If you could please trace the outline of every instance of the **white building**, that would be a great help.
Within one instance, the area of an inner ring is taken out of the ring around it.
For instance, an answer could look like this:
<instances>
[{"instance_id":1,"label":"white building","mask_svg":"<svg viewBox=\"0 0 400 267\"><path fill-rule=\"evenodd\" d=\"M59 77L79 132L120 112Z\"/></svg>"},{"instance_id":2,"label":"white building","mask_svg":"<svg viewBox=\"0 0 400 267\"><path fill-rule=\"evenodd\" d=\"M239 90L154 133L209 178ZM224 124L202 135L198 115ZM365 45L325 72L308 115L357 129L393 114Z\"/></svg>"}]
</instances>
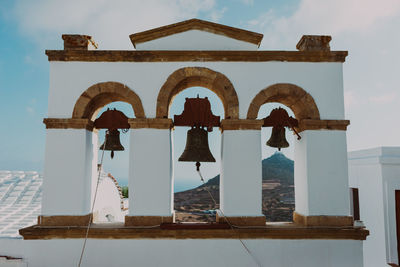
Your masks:
<instances>
[{"instance_id":1,"label":"white building","mask_svg":"<svg viewBox=\"0 0 400 267\"><path fill-rule=\"evenodd\" d=\"M42 189L43 178L38 172L32 171L0 171L0 266L8 267L27 266L26 254L29 249L19 233L18 230L38 223L38 217L41 213ZM122 203L122 197L118 183L112 175L101 172L98 193L98 198L94 210L94 222L107 222L122 221L125 214L125 208Z\"/></svg>"},{"instance_id":2,"label":"white building","mask_svg":"<svg viewBox=\"0 0 400 267\"><path fill-rule=\"evenodd\" d=\"M388 263L399 265L400 249L400 147L380 147L376 148L349 152L349 185L352 190L353 208L353 213L358 214L359 219L361 219L370 231L370 235L364 243L364 267L387 266Z\"/></svg>"},{"instance_id":3,"label":"white building","mask_svg":"<svg viewBox=\"0 0 400 267\"><path fill-rule=\"evenodd\" d=\"M89 231L82 266L280 266L363 266L363 242L368 234L367 230L353 226L348 190L346 131L349 122L344 117L343 76L342 65L347 55L347 51L330 51L330 36L303 36L297 45L298 51L257 51L263 36L257 33L194 19L130 35L136 50L126 51L90 50L96 46L90 36L81 35L63 35L65 50L46 50L50 64L50 79L48 117L44 120L47 129L42 208L37 225L20 230L27 248L24 255L30 266L77 266L91 213L96 177L98 142L97 130L93 128L93 121L102 107L114 101L124 101L131 105L136 118L129 118L131 151L129 164L130 210L123 223L111 226L95 225ZM183 90L193 86L202 86L215 92L224 104L225 116L221 122L222 140L220 197L221 213L217 221L222 224L226 218L236 229L213 229L219 225L203 229L187 229L183 226L174 226L173 193L173 122L168 111L173 97ZM260 106L270 102L279 102L291 109L299 123L300 140L295 140L295 207L294 223L266 224L261 211L261 149L260 144L262 121L256 119ZM166 223L172 223L172 228L165 228Z\"/></svg>"}]
</instances>

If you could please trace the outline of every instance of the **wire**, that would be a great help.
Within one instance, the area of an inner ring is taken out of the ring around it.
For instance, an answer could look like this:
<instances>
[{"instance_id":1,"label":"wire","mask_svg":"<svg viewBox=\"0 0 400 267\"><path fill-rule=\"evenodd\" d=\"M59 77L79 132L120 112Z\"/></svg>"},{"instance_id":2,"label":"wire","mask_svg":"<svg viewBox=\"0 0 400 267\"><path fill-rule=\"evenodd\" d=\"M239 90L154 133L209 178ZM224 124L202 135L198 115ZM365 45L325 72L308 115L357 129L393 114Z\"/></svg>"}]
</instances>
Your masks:
<instances>
[{"instance_id":1,"label":"wire","mask_svg":"<svg viewBox=\"0 0 400 267\"><path fill-rule=\"evenodd\" d=\"M94 208L97 194L98 190L99 182L100 180L101 170L102 169L98 170L98 175L96 187L94 197L89 218L88 226L87 226L85 238L82 249L79 262L78 265L78 267L80 267L82 262L83 257L87 241L89 232L92 222ZM107 134L106 134L103 148L101 158L100 166L102 166L104 155L106 145L107 141Z\"/></svg>"},{"instance_id":2,"label":"wire","mask_svg":"<svg viewBox=\"0 0 400 267\"><path fill-rule=\"evenodd\" d=\"M257 265L257 266L262 267L262 265L252 253L249 248L248 248L244 242L240 237L240 233L234 230L236 229L234 228L246 228L248 227L243 227L233 226L226 217L221 209L218 209L219 211L222 215L224 219L228 224L232 230L232 231L236 232L238 236L238 238L243 247ZM196 162L196 169L204 186L204 189L207 191L211 198L214 203L215 206L217 206L217 203L215 199L207 188L206 184L202 175L200 171L200 163L198 162Z\"/></svg>"}]
</instances>

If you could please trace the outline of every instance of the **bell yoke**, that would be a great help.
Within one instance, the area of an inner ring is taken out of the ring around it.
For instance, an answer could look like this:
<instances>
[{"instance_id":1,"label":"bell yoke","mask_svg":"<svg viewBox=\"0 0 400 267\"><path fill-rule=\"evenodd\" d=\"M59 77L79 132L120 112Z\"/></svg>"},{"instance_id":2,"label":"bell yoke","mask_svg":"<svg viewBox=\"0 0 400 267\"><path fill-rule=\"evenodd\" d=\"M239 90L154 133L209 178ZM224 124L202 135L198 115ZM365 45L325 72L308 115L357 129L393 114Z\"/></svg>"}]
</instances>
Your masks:
<instances>
[{"instance_id":1,"label":"bell yoke","mask_svg":"<svg viewBox=\"0 0 400 267\"><path fill-rule=\"evenodd\" d=\"M103 144L100 147L101 150L111 151L111 158L115 157L114 156L114 151L124 151L124 148L120 142L120 133L117 129L127 129L131 128L128 122L128 117L122 112L115 109L111 110L108 108L105 112L101 114L101 116L94 121L94 127L98 129L108 129L106 133L105 140Z\"/></svg>"}]
</instances>

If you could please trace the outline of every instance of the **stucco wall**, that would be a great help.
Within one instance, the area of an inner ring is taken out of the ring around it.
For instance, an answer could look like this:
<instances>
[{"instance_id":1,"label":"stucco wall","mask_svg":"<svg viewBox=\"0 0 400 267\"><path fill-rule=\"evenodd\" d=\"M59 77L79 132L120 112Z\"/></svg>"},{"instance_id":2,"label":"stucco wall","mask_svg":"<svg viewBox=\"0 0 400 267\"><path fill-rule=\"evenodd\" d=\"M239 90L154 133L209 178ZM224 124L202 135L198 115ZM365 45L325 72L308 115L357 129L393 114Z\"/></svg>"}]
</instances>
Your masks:
<instances>
[{"instance_id":1,"label":"stucco wall","mask_svg":"<svg viewBox=\"0 0 400 267\"><path fill-rule=\"evenodd\" d=\"M291 83L301 87L313 97L318 107L322 119L344 119L343 83L342 74L342 63L313 63L291 62L171 62L161 63L157 62L147 63L123 62L61 62L51 61L50 66L50 80L48 118L71 118L74 106L80 95L88 88L97 83L111 81L119 82L131 88L141 98L146 117L153 118L156 114L156 101L160 89L171 73L183 67L192 66L206 67L223 74L231 81L237 93L239 100L239 117L245 120L251 100L262 90L275 83Z\"/></svg>"},{"instance_id":2,"label":"stucco wall","mask_svg":"<svg viewBox=\"0 0 400 267\"><path fill-rule=\"evenodd\" d=\"M88 239L82 266L164 266L168 265L169 266L257 266L238 240L229 240L223 239L211 240L112 240ZM245 243L258 260L263 266L286 267L322 267L326 266L355 267L362 267L362 242L353 240L289 240L257 239L255 240L244 240ZM77 266L83 243L83 239L26 241L26 255L30 267L61 266ZM51 255L43 258L42 254Z\"/></svg>"},{"instance_id":3,"label":"stucco wall","mask_svg":"<svg viewBox=\"0 0 400 267\"><path fill-rule=\"evenodd\" d=\"M349 187L359 189L360 218L365 224L370 231L370 235L364 243L364 264L366 267L371 266L383 266L387 263L398 263L396 229L395 190L400 190L400 147L380 147L376 148L349 152Z\"/></svg>"}]
</instances>

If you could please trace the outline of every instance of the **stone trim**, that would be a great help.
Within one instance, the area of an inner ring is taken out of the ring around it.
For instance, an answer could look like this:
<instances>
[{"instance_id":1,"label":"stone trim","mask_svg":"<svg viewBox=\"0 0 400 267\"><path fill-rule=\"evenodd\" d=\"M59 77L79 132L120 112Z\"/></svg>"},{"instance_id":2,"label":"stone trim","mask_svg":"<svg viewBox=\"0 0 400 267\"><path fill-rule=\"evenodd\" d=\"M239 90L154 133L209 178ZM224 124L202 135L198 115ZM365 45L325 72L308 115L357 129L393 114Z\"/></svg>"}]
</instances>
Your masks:
<instances>
[{"instance_id":1,"label":"stone trim","mask_svg":"<svg viewBox=\"0 0 400 267\"><path fill-rule=\"evenodd\" d=\"M93 216L90 214L87 215L67 215L45 216L41 216L43 215L38 216L38 225L43 226L83 226L87 227L88 223L93 221Z\"/></svg>"},{"instance_id":2,"label":"stone trim","mask_svg":"<svg viewBox=\"0 0 400 267\"><path fill-rule=\"evenodd\" d=\"M174 218L173 214L172 216L125 216L125 226L158 226L163 223L173 223L174 219Z\"/></svg>"},{"instance_id":3,"label":"stone trim","mask_svg":"<svg viewBox=\"0 0 400 267\"><path fill-rule=\"evenodd\" d=\"M201 86L209 89L218 95L224 106L225 114L225 118L237 119L239 115L239 101L235 90L232 84L226 76L221 73L202 67L184 67L173 72L167 79L160 90L157 98L156 117L159 118L167 118L168 116L169 107L174 96L186 88L197 86Z\"/></svg>"},{"instance_id":4,"label":"stone trim","mask_svg":"<svg viewBox=\"0 0 400 267\"><path fill-rule=\"evenodd\" d=\"M216 217L216 222L219 223L229 223L230 225L237 226L265 226L266 224L266 217L264 216L235 216L231 217L231 216L224 217L220 216L217 212Z\"/></svg>"},{"instance_id":5,"label":"stone trim","mask_svg":"<svg viewBox=\"0 0 400 267\"><path fill-rule=\"evenodd\" d=\"M173 123L172 119L162 118L136 118L134 119L129 119L128 122L130 124L130 128L133 129L149 128L158 129L169 129L173 128Z\"/></svg>"},{"instance_id":6,"label":"stone trim","mask_svg":"<svg viewBox=\"0 0 400 267\"><path fill-rule=\"evenodd\" d=\"M345 131L347 130L347 126L351 124L349 120L318 120L308 119L304 119L299 121L299 127L298 131L300 132L306 130L341 130Z\"/></svg>"},{"instance_id":7,"label":"stone trim","mask_svg":"<svg viewBox=\"0 0 400 267\"><path fill-rule=\"evenodd\" d=\"M138 226L125 226L121 223L120 225L113 224L113 226L96 224L92 225L87 238L110 239L238 239L239 235L241 239L301 239L312 240L316 239L335 240L365 240L369 233L369 231L363 228L347 227L328 227L324 226L318 227L307 227L290 223L273 224L264 226L246 226L242 228L228 229L178 229L174 230L160 229L160 227ZM78 238L85 238L86 230L86 226L76 227L56 227L36 225L18 230L25 240L61 239Z\"/></svg>"},{"instance_id":8,"label":"stone trim","mask_svg":"<svg viewBox=\"0 0 400 267\"><path fill-rule=\"evenodd\" d=\"M261 128L263 124L263 120L258 120L238 119L223 119L222 121L221 119L220 127L221 131L228 130L261 130Z\"/></svg>"},{"instance_id":9,"label":"stone trim","mask_svg":"<svg viewBox=\"0 0 400 267\"><path fill-rule=\"evenodd\" d=\"M97 112L103 107L111 102L120 101L130 103L135 114L135 117L144 119L145 115L141 100L135 92L125 85L121 83L115 82L111 82L106 82L100 83L93 85L86 90L81 95L78 99L73 109L72 118L85 118L93 120L97 116Z\"/></svg>"},{"instance_id":10,"label":"stone trim","mask_svg":"<svg viewBox=\"0 0 400 267\"><path fill-rule=\"evenodd\" d=\"M301 51L330 51L330 47L329 43L332 39L331 36L315 35L303 35L301 39L299 41L296 46L297 49Z\"/></svg>"},{"instance_id":11,"label":"stone trim","mask_svg":"<svg viewBox=\"0 0 400 267\"><path fill-rule=\"evenodd\" d=\"M89 131L93 131L94 127L93 122L88 119L65 118L64 118L44 118L42 122L46 125L46 129L85 129Z\"/></svg>"},{"instance_id":12,"label":"stone trim","mask_svg":"<svg viewBox=\"0 0 400 267\"><path fill-rule=\"evenodd\" d=\"M72 34L64 34L63 33L62 38L64 41L64 50L81 50L96 49L99 47L98 46L94 41L91 36L86 35Z\"/></svg>"},{"instance_id":13,"label":"stone trim","mask_svg":"<svg viewBox=\"0 0 400 267\"><path fill-rule=\"evenodd\" d=\"M129 36L133 45L136 49L136 44L145 42L161 38L175 34L180 33L191 30L199 30L221 35L232 38L238 40L243 41L254 44L259 46L263 37L262 34L245 30L224 25L202 20L198 19L192 19L168 25L145 31L133 34Z\"/></svg>"},{"instance_id":14,"label":"stone trim","mask_svg":"<svg viewBox=\"0 0 400 267\"><path fill-rule=\"evenodd\" d=\"M319 120L320 116L318 108L312 96L299 86L293 84L285 83L279 83L269 86L262 90L255 96L250 104L247 115L247 119L256 119L260 108L263 104L271 102L278 102L285 105L291 109L298 120L306 119L310 119Z\"/></svg>"},{"instance_id":15,"label":"stone trim","mask_svg":"<svg viewBox=\"0 0 400 267\"><path fill-rule=\"evenodd\" d=\"M296 212L293 212L293 219L294 223L302 225L311 227L316 226L323 226L338 227L353 226L354 222L354 220L352 216L323 216L325 215L319 216L305 216Z\"/></svg>"},{"instance_id":16,"label":"stone trim","mask_svg":"<svg viewBox=\"0 0 400 267\"><path fill-rule=\"evenodd\" d=\"M186 50L178 51L180 50L167 51L163 50L147 51L130 51L100 50L82 51L76 50L45 50L49 61L70 61L93 62L267 62L271 61L286 62L344 62L349 52L345 51L206 51L194 50L190 51Z\"/></svg>"}]
</instances>

